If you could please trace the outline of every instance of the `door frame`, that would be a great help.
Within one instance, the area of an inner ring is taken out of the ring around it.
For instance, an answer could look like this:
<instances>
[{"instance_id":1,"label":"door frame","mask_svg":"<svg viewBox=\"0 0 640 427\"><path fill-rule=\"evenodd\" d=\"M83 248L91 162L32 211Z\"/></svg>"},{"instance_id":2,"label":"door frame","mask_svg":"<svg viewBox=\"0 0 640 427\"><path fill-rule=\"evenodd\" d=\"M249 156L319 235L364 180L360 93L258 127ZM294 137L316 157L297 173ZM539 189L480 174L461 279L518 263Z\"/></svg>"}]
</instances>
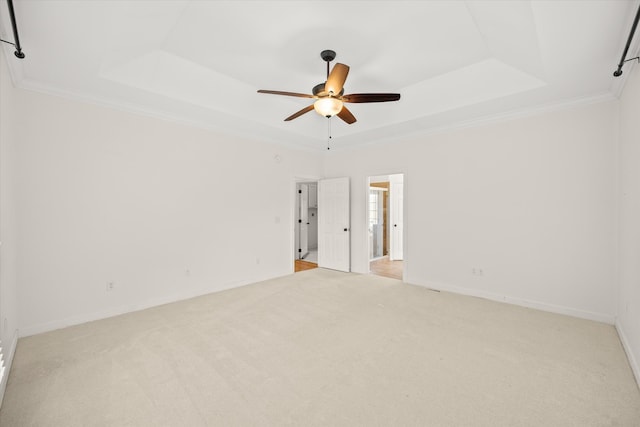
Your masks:
<instances>
[{"instance_id":1,"label":"door frame","mask_svg":"<svg viewBox=\"0 0 640 427\"><path fill-rule=\"evenodd\" d=\"M384 257L384 243L386 238L388 245L388 234L389 220L384 213L384 201L386 197L388 200L388 189L381 187L371 187L370 185L369 190L369 204L371 200L371 191L378 191L378 211L382 211L383 231L383 238L381 243L383 250L381 256L372 258L370 256L369 258L370 263L372 259L378 259ZM367 225L369 220L370 207L367 203ZM372 248L370 244L368 248L368 253L372 252L371 250ZM387 206L387 215L389 212ZM389 251L389 247L387 247L387 251ZM368 241L371 243L371 240Z\"/></svg>"},{"instance_id":2,"label":"door frame","mask_svg":"<svg viewBox=\"0 0 640 427\"><path fill-rule=\"evenodd\" d=\"M369 189L372 177L396 175L403 175L403 230L402 234L403 262L403 282L407 282L407 270L409 255L407 248L408 244L408 223L407 219L408 215L408 208L407 210L408 198L407 184L408 178L406 172L400 171L399 172L379 173L370 173L365 176L364 183L366 187L365 196L365 203L363 227L363 231L364 247L366 250L367 267L366 271L370 274L369 245L368 227L369 219Z\"/></svg>"},{"instance_id":3,"label":"door frame","mask_svg":"<svg viewBox=\"0 0 640 427\"><path fill-rule=\"evenodd\" d=\"M301 260L308 255L309 251L309 192L310 182L298 183L298 195L296 202L296 209L298 216L299 214L298 223L296 229L298 235L296 240L297 240L298 251L296 259ZM304 201L306 201L306 213L304 208L305 206Z\"/></svg>"},{"instance_id":4,"label":"door frame","mask_svg":"<svg viewBox=\"0 0 640 427\"><path fill-rule=\"evenodd\" d=\"M296 245L297 246L295 229L296 225L296 219L297 215L296 210L297 184L301 183L316 182L316 183L323 178L322 177L310 175L310 176L297 175L292 178L290 190L290 220L289 224L290 240L290 247L289 251L290 255L290 266L289 271L294 274L295 270L295 263L297 251Z\"/></svg>"}]
</instances>

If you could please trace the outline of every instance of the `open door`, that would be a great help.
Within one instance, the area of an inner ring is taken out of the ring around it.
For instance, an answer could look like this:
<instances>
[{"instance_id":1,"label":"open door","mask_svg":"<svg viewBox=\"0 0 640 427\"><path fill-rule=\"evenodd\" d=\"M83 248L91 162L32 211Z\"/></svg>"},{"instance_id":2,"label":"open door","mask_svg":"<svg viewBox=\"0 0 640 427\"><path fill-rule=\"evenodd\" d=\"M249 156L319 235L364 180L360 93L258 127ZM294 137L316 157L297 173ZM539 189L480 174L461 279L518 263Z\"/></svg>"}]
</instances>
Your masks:
<instances>
[{"instance_id":1,"label":"open door","mask_svg":"<svg viewBox=\"0 0 640 427\"><path fill-rule=\"evenodd\" d=\"M403 175L399 174L390 176L390 234L390 260L403 260L403 218L404 196L404 190Z\"/></svg>"},{"instance_id":2,"label":"open door","mask_svg":"<svg viewBox=\"0 0 640 427\"><path fill-rule=\"evenodd\" d=\"M350 185L348 177L337 178L318 181L318 267L348 272L350 271Z\"/></svg>"}]
</instances>

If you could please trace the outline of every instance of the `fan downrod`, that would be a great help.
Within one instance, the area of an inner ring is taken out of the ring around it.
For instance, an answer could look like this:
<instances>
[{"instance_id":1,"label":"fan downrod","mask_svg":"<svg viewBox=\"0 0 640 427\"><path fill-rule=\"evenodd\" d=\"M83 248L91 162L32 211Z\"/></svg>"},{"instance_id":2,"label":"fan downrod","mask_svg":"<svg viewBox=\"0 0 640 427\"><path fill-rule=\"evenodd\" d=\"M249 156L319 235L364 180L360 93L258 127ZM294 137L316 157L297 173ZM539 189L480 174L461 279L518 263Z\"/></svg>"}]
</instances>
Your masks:
<instances>
[{"instance_id":1,"label":"fan downrod","mask_svg":"<svg viewBox=\"0 0 640 427\"><path fill-rule=\"evenodd\" d=\"M327 78L329 77L330 67L330 62L335 59L336 55L336 52L332 50L323 50L320 55L323 60L326 61L326 70Z\"/></svg>"}]
</instances>

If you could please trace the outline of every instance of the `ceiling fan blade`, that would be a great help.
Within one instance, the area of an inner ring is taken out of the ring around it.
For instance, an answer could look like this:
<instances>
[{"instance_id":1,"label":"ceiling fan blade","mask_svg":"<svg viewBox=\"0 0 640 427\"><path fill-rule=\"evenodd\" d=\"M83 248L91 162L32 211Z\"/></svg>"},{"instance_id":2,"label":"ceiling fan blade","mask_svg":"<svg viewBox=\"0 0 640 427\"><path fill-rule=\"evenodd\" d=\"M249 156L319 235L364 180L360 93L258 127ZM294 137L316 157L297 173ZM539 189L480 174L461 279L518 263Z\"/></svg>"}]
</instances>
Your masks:
<instances>
[{"instance_id":1,"label":"ceiling fan blade","mask_svg":"<svg viewBox=\"0 0 640 427\"><path fill-rule=\"evenodd\" d=\"M336 63L328 77L325 86L325 90L330 93L332 92L334 95L338 95L342 90L348 74L349 70L349 66L340 63Z\"/></svg>"},{"instance_id":2,"label":"ceiling fan blade","mask_svg":"<svg viewBox=\"0 0 640 427\"><path fill-rule=\"evenodd\" d=\"M306 107L293 114L285 119L284 121L290 121L314 109L314 105L313 104L311 105Z\"/></svg>"},{"instance_id":3,"label":"ceiling fan blade","mask_svg":"<svg viewBox=\"0 0 640 427\"><path fill-rule=\"evenodd\" d=\"M346 107L347 106L342 106L342 110L336 115L348 124L351 124L357 121L355 117Z\"/></svg>"},{"instance_id":4,"label":"ceiling fan blade","mask_svg":"<svg viewBox=\"0 0 640 427\"><path fill-rule=\"evenodd\" d=\"M398 101L402 95L395 93L363 93L361 94L350 94L342 96L342 100L345 102L356 103L387 102L392 101Z\"/></svg>"},{"instance_id":5,"label":"ceiling fan blade","mask_svg":"<svg viewBox=\"0 0 640 427\"><path fill-rule=\"evenodd\" d=\"M270 94L281 95L298 97L309 98L316 98L316 96L310 94L306 94L290 92L281 91L265 90L259 90L256 92L261 93Z\"/></svg>"}]
</instances>

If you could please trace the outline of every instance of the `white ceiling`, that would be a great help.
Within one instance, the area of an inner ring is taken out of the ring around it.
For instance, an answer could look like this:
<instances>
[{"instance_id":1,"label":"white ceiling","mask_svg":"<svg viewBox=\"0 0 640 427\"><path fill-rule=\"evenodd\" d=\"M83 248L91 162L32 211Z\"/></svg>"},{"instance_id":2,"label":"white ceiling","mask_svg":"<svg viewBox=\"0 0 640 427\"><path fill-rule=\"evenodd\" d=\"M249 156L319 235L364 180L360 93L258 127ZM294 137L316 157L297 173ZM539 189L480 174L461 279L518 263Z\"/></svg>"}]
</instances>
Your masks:
<instances>
[{"instance_id":1,"label":"white ceiling","mask_svg":"<svg viewBox=\"0 0 640 427\"><path fill-rule=\"evenodd\" d=\"M400 102L348 105L358 120L353 126L332 118L333 147L368 143L414 133L446 128L506 115L617 96L621 81L612 77L627 38L639 0L564 1L286 1L14 0L21 42L27 58L17 60L10 45L5 46L12 76L17 87L49 92L264 139L322 149L327 137L327 120L313 112L287 123L282 119L311 103L309 99L257 94L257 88L310 93L313 86L325 80L326 66L318 54L326 48L337 51L336 61L351 66L344 93L379 92L400 92ZM1 10L3 40L13 40L5 6Z\"/></svg>"}]
</instances>

